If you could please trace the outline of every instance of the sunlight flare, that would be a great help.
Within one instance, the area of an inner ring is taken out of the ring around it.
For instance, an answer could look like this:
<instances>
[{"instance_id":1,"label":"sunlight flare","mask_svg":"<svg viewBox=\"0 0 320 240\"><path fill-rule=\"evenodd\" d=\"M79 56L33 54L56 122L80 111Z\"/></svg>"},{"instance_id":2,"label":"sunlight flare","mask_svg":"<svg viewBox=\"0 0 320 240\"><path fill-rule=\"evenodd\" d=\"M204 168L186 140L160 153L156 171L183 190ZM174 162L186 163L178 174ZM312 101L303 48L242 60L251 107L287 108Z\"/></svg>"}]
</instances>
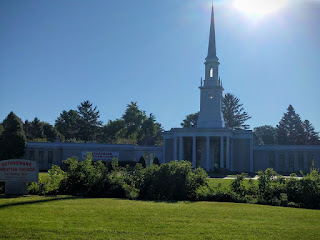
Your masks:
<instances>
[{"instance_id":1,"label":"sunlight flare","mask_svg":"<svg viewBox=\"0 0 320 240\"><path fill-rule=\"evenodd\" d=\"M289 1L290 0L234 0L233 5L235 8L243 12L249 16L258 17L262 17L276 12L282 9L288 5Z\"/></svg>"}]
</instances>

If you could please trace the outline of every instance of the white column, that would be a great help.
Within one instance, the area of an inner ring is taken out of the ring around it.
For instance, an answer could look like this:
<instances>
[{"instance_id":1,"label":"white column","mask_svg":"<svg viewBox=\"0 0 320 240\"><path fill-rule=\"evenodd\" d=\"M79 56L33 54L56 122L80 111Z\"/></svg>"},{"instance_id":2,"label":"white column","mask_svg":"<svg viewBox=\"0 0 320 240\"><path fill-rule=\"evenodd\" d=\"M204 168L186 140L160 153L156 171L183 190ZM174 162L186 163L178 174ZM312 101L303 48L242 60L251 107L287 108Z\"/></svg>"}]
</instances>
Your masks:
<instances>
[{"instance_id":1,"label":"white column","mask_svg":"<svg viewBox=\"0 0 320 240\"><path fill-rule=\"evenodd\" d=\"M177 160L177 139L178 138L174 137L174 147L173 160Z\"/></svg>"},{"instance_id":2,"label":"white column","mask_svg":"<svg viewBox=\"0 0 320 240\"><path fill-rule=\"evenodd\" d=\"M192 164L195 169L196 167L196 138L194 135L193 139L192 152Z\"/></svg>"},{"instance_id":3,"label":"white column","mask_svg":"<svg viewBox=\"0 0 320 240\"><path fill-rule=\"evenodd\" d=\"M183 160L183 137L180 137L179 140L179 161Z\"/></svg>"},{"instance_id":4,"label":"white column","mask_svg":"<svg viewBox=\"0 0 320 240\"><path fill-rule=\"evenodd\" d=\"M226 168L229 169L230 169L230 137L227 137L226 140Z\"/></svg>"},{"instance_id":5,"label":"white column","mask_svg":"<svg viewBox=\"0 0 320 240\"><path fill-rule=\"evenodd\" d=\"M210 137L207 137L206 152L206 171L210 171Z\"/></svg>"},{"instance_id":6,"label":"white column","mask_svg":"<svg viewBox=\"0 0 320 240\"><path fill-rule=\"evenodd\" d=\"M250 172L254 172L253 159L253 138L250 138Z\"/></svg>"},{"instance_id":7,"label":"white column","mask_svg":"<svg viewBox=\"0 0 320 240\"><path fill-rule=\"evenodd\" d=\"M163 152L162 163L166 163L166 139L163 139Z\"/></svg>"},{"instance_id":8,"label":"white column","mask_svg":"<svg viewBox=\"0 0 320 240\"><path fill-rule=\"evenodd\" d=\"M220 169L224 168L224 137L221 137L220 146Z\"/></svg>"}]
</instances>

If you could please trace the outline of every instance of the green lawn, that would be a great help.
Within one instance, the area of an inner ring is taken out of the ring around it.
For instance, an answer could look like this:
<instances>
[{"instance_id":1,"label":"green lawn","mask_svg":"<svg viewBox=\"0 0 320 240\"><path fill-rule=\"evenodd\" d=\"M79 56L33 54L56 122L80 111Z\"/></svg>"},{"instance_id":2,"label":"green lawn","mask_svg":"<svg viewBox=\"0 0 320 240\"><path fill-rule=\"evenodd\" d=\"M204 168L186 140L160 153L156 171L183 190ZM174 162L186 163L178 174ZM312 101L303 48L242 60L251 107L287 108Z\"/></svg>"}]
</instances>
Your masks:
<instances>
[{"instance_id":1,"label":"green lawn","mask_svg":"<svg viewBox=\"0 0 320 240\"><path fill-rule=\"evenodd\" d=\"M246 204L207 202L174 202L170 203L162 202L135 201L114 199L99 199L64 197L36 197L0 198L0 239L274 239L320 239L320 210L299 209Z\"/></svg>"}]
</instances>

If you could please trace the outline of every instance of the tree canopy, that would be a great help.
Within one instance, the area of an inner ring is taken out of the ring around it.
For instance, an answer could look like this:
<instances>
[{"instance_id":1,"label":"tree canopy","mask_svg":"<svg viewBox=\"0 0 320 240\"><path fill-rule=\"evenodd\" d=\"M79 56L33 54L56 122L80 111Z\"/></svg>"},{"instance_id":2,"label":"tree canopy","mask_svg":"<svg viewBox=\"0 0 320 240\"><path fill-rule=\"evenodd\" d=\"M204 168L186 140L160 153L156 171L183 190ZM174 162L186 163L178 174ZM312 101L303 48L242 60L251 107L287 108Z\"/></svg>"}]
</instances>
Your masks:
<instances>
[{"instance_id":1,"label":"tree canopy","mask_svg":"<svg viewBox=\"0 0 320 240\"><path fill-rule=\"evenodd\" d=\"M25 133L24 133L22 121L12 112L10 112L3 122L3 131L0 137L0 160L19 158L23 156L24 154L26 144L26 140Z\"/></svg>"},{"instance_id":2,"label":"tree canopy","mask_svg":"<svg viewBox=\"0 0 320 240\"><path fill-rule=\"evenodd\" d=\"M277 143L277 129L274 127L269 125L265 125L263 126L257 127L253 129L253 131L255 134L256 138L256 142L260 144L258 145L273 145Z\"/></svg>"}]
</instances>

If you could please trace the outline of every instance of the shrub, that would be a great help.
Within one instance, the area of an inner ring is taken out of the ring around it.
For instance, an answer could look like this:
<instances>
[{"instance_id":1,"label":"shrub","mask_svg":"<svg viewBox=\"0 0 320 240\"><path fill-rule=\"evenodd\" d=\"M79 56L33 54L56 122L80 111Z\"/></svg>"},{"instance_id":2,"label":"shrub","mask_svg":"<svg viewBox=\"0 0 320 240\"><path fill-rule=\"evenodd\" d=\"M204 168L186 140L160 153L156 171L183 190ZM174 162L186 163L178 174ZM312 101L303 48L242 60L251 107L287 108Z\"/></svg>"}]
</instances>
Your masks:
<instances>
[{"instance_id":1,"label":"shrub","mask_svg":"<svg viewBox=\"0 0 320 240\"><path fill-rule=\"evenodd\" d=\"M159 160L156 156L153 161L153 164L157 165L161 165L160 164Z\"/></svg>"},{"instance_id":2,"label":"shrub","mask_svg":"<svg viewBox=\"0 0 320 240\"><path fill-rule=\"evenodd\" d=\"M259 177L258 182L259 180L258 189L259 195L258 197L260 202L264 204L272 204L279 203L281 196L281 194L286 192L285 187L286 189L285 181L282 176L276 173L272 168L269 168L264 171L259 171L258 174Z\"/></svg>"},{"instance_id":3,"label":"shrub","mask_svg":"<svg viewBox=\"0 0 320 240\"><path fill-rule=\"evenodd\" d=\"M146 167L146 163L144 158L145 157L141 156L138 162L139 163L143 166L142 167L146 168L144 167Z\"/></svg>"},{"instance_id":4,"label":"shrub","mask_svg":"<svg viewBox=\"0 0 320 240\"><path fill-rule=\"evenodd\" d=\"M55 195L60 193L60 183L65 179L66 175L64 171L58 166L56 165L52 165L48 172L48 177L44 178L39 177L39 183L35 183L35 182L29 184L28 189L29 194L48 195Z\"/></svg>"},{"instance_id":5,"label":"shrub","mask_svg":"<svg viewBox=\"0 0 320 240\"><path fill-rule=\"evenodd\" d=\"M142 175L142 178L139 185L140 189L140 198L144 199L161 200L178 200L195 199L197 194L197 190L198 188L207 184L207 175L204 170L199 168L192 172L192 166L190 162L186 161L171 161L173 162L162 164L161 166L153 165L145 169Z\"/></svg>"},{"instance_id":6,"label":"shrub","mask_svg":"<svg viewBox=\"0 0 320 240\"><path fill-rule=\"evenodd\" d=\"M237 175L236 179L231 183L231 190L240 196L245 196L247 191L246 190L245 184L244 183L246 175L245 173L240 174L242 175Z\"/></svg>"}]
</instances>

